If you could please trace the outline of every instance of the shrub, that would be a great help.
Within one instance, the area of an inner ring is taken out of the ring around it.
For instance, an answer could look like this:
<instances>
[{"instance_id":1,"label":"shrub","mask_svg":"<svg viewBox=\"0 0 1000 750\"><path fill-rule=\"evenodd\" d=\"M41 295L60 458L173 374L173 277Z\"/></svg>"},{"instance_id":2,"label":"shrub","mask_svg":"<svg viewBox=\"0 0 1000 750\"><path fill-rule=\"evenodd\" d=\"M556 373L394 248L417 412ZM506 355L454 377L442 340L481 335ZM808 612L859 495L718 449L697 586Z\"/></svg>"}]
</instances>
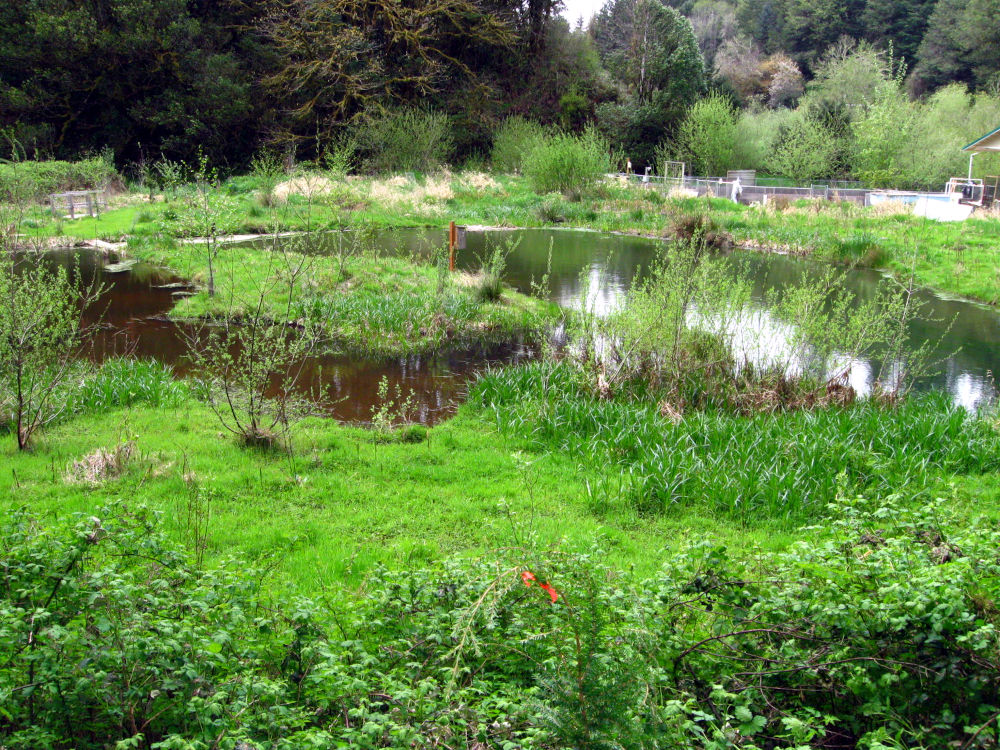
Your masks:
<instances>
[{"instance_id":1,"label":"shrub","mask_svg":"<svg viewBox=\"0 0 1000 750\"><path fill-rule=\"evenodd\" d=\"M523 172L524 165L535 142L544 137L544 129L540 124L519 116L513 116L506 119L497 130L494 136L493 145L491 153L491 160L494 171L511 174L519 174Z\"/></svg>"},{"instance_id":2,"label":"shrub","mask_svg":"<svg viewBox=\"0 0 1000 750\"><path fill-rule=\"evenodd\" d=\"M9 750L226 747L297 748L451 746L555 748L897 747L993 747L1000 694L1000 645L997 638L1000 534L984 520L957 524L942 501L905 502L894 496L882 501L842 498L831 504L825 528L799 529L799 541L782 554L759 552L746 564L704 539L674 550L659 573L644 581L606 566L602 549L581 555L517 545L474 559L451 559L429 567L374 570L358 593L325 589L322 602L267 591L265 566L240 559L201 567L197 555L165 540L157 516L119 504L48 528L23 511L5 515L0 525L0 701L0 731Z\"/></svg>"},{"instance_id":3,"label":"shrub","mask_svg":"<svg viewBox=\"0 0 1000 750\"><path fill-rule=\"evenodd\" d=\"M539 221L545 224L561 223L566 221L566 204L557 196L548 196L540 203L535 207L534 212Z\"/></svg>"},{"instance_id":4,"label":"shrub","mask_svg":"<svg viewBox=\"0 0 1000 750\"><path fill-rule=\"evenodd\" d=\"M84 285L76 274L71 276L63 266L55 269L32 262L22 264L11 248L0 246L0 349L0 420L13 425L19 449L27 449L38 431L61 415L68 405L58 397L71 373L74 357L83 342L85 331L81 329L82 310L97 299L101 290L96 284Z\"/></svg>"},{"instance_id":5,"label":"shrub","mask_svg":"<svg viewBox=\"0 0 1000 750\"><path fill-rule=\"evenodd\" d=\"M109 155L103 155L73 162L65 161L36 161L0 162L0 200L10 200L17 191L17 185L26 181L31 185L35 197L41 197L52 193L88 189L102 189L120 178Z\"/></svg>"},{"instance_id":6,"label":"shrub","mask_svg":"<svg viewBox=\"0 0 1000 750\"><path fill-rule=\"evenodd\" d=\"M798 111L795 118L784 126L776 141L773 152L768 162L768 166L774 173L800 182L831 177L836 165L837 154L840 147L838 140L832 129Z\"/></svg>"},{"instance_id":7,"label":"shrub","mask_svg":"<svg viewBox=\"0 0 1000 750\"><path fill-rule=\"evenodd\" d=\"M413 171L428 172L443 165L451 157L453 144L448 117L443 113L411 108L387 111L359 127L356 133L358 147L364 155L366 165L369 171L377 173L395 173Z\"/></svg>"},{"instance_id":8,"label":"shrub","mask_svg":"<svg viewBox=\"0 0 1000 750\"><path fill-rule=\"evenodd\" d=\"M677 147L685 158L692 162L695 175L722 176L734 165L737 130L737 113L727 98L717 94L712 94L694 104L681 124L677 136Z\"/></svg>"},{"instance_id":9,"label":"shrub","mask_svg":"<svg viewBox=\"0 0 1000 750\"><path fill-rule=\"evenodd\" d=\"M790 109L768 110L750 110L742 111L737 121L733 160L733 168L766 171L771 153L778 134L783 126L796 116Z\"/></svg>"},{"instance_id":10,"label":"shrub","mask_svg":"<svg viewBox=\"0 0 1000 750\"><path fill-rule=\"evenodd\" d=\"M513 240L508 237L501 241L488 240L487 251L484 257L480 257L481 275L475 290L477 299L481 302L495 302L501 299L504 287L503 279L506 268L508 256L515 251L520 242L520 238Z\"/></svg>"},{"instance_id":11,"label":"shrub","mask_svg":"<svg viewBox=\"0 0 1000 750\"><path fill-rule=\"evenodd\" d=\"M558 134L536 140L529 153L523 170L537 193L544 193L584 189L611 170L608 143L593 129L589 129L582 135Z\"/></svg>"}]
</instances>

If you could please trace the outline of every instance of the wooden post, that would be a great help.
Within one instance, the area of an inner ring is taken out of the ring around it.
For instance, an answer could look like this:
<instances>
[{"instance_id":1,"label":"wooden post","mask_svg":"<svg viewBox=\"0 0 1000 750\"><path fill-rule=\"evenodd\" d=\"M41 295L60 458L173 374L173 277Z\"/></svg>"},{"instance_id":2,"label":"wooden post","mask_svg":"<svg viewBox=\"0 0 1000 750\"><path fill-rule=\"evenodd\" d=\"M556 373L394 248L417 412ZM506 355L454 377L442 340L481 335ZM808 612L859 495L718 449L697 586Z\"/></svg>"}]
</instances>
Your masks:
<instances>
[{"instance_id":1,"label":"wooden post","mask_svg":"<svg viewBox=\"0 0 1000 750\"><path fill-rule=\"evenodd\" d=\"M89 218L94 216L93 199L93 194L88 192L86 195L86 206Z\"/></svg>"},{"instance_id":2,"label":"wooden post","mask_svg":"<svg viewBox=\"0 0 1000 750\"><path fill-rule=\"evenodd\" d=\"M449 224L449 270L453 272L455 269L455 249L457 242L457 228L455 222L451 221Z\"/></svg>"}]
</instances>

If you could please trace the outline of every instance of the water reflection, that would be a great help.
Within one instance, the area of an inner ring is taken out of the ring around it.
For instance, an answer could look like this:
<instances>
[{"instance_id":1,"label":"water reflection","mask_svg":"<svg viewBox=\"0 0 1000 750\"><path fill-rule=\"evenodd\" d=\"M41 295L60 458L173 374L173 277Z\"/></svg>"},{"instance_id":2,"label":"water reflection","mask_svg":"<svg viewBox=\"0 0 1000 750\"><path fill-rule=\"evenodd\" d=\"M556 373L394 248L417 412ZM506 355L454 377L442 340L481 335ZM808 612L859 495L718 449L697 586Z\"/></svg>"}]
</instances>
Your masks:
<instances>
[{"instance_id":1,"label":"water reflection","mask_svg":"<svg viewBox=\"0 0 1000 750\"><path fill-rule=\"evenodd\" d=\"M508 260L507 281L523 292L546 273L551 251L550 298L565 306L578 307L585 292L588 308L603 314L620 304L637 276L647 273L657 242L644 238L558 230L526 230L510 234L521 241ZM911 321L907 339L911 349L929 342L932 372L918 379L918 389L940 388L951 394L956 403L971 408L997 397L993 374L1000 362L1000 315L990 307L972 302L942 298L921 290L916 297L925 304L925 319ZM755 314L743 323L743 330L734 338L738 350L754 361L788 355L785 345L790 332L787 324L774 319L765 306L767 290L801 285L804 273L815 273L826 267L800 258L738 251L728 257L751 280ZM888 382L897 376L902 363L883 363L875 359L852 360L847 379L861 393L869 393L879 378ZM845 284L861 304L873 299L885 276L871 269L845 271ZM469 249L458 259L461 267L476 268L476 256L485 254L489 233L469 234Z\"/></svg>"},{"instance_id":2,"label":"water reflection","mask_svg":"<svg viewBox=\"0 0 1000 750\"><path fill-rule=\"evenodd\" d=\"M306 364L299 382L304 391L325 393L324 408L329 416L346 422L363 423L370 421L373 407L379 406L378 387L384 377L391 392L401 391L404 397L412 391L416 420L429 425L451 416L466 396L469 381L485 368L515 364L536 355L531 347L520 341L461 347L440 353L391 358L373 358L345 355L325 355L312 358ZM97 363L111 356L132 355L168 363L182 377L189 373L187 337L194 329L166 319L176 293L184 293L184 284L157 267L140 262L127 273L106 273L105 266L118 260L92 251L75 249L47 253L47 261L66 267L72 273L79 271L86 283L96 279L106 290L85 316L85 324L97 324L85 354Z\"/></svg>"}]
</instances>

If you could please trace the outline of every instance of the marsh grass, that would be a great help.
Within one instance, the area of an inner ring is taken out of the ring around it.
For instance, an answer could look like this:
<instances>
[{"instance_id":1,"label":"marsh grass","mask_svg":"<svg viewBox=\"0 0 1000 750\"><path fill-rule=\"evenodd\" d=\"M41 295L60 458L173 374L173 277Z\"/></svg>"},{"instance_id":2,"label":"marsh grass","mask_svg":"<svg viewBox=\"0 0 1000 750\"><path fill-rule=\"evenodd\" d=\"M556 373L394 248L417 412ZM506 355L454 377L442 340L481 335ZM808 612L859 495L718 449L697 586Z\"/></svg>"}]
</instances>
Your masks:
<instances>
[{"instance_id":1,"label":"marsh grass","mask_svg":"<svg viewBox=\"0 0 1000 750\"><path fill-rule=\"evenodd\" d=\"M884 495L904 486L921 491L934 473L991 471L1000 466L1000 437L989 423L948 407L942 395L907 399L911 376L921 371L925 350L907 351L904 342L908 322L922 313L910 290L887 282L862 301L848 291L832 268L815 272L793 287L767 291L767 320L754 307L750 284L735 267L712 254L701 236L661 247L645 278L637 281L621 307L603 318L584 308L576 313L566 347L546 361L491 374L475 387L471 402L492 415L498 427L544 448L577 456L582 466L611 467L588 486L593 509L603 512L629 510L648 516L681 505L726 515L740 523L771 521L794 523L816 517L842 488ZM878 354L886 361L871 397L862 401L847 380L844 363ZM768 342L765 358L753 359L745 352L760 351L758 336L767 328L780 333L780 346Z\"/></svg>"},{"instance_id":2,"label":"marsh grass","mask_svg":"<svg viewBox=\"0 0 1000 750\"><path fill-rule=\"evenodd\" d=\"M87 365L77 379L77 384L66 395L72 412L97 412L142 404L152 407L175 407L190 395L190 388L185 382L175 379L172 369L167 365L155 361L130 358L114 358L106 361L93 371Z\"/></svg>"},{"instance_id":3,"label":"marsh grass","mask_svg":"<svg viewBox=\"0 0 1000 750\"><path fill-rule=\"evenodd\" d=\"M654 399L626 394L603 400L571 364L536 363L489 374L476 384L469 401L492 418L498 429L529 440L535 447L575 457L583 465L608 467L607 471L588 486L593 510L604 513L630 508L644 515L668 513L679 508L695 508L745 524L778 522L791 525L820 518L839 491L865 491L881 497L903 490L919 494L938 473L978 474L1000 470L1000 436L989 422L950 405L943 394L917 395L890 409L870 399L844 407L806 409L744 416L722 409L687 412L681 420L665 416Z\"/></svg>"}]
</instances>

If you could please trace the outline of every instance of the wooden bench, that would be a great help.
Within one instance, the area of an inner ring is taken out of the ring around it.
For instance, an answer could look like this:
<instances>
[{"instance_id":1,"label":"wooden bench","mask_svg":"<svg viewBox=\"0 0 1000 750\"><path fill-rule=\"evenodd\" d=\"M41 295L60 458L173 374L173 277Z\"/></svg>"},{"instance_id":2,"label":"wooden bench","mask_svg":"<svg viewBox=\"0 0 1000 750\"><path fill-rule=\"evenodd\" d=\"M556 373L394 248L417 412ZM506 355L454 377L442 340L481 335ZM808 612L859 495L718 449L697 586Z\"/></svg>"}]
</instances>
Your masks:
<instances>
[{"instance_id":1,"label":"wooden bench","mask_svg":"<svg viewBox=\"0 0 1000 750\"><path fill-rule=\"evenodd\" d=\"M57 217L66 217L73 219L84 216L94 217L98 216L101 210L107 208L107 198L105 190L81 190L48 195L49 204L53 215Z\"/></svg>"}]
</instances>

